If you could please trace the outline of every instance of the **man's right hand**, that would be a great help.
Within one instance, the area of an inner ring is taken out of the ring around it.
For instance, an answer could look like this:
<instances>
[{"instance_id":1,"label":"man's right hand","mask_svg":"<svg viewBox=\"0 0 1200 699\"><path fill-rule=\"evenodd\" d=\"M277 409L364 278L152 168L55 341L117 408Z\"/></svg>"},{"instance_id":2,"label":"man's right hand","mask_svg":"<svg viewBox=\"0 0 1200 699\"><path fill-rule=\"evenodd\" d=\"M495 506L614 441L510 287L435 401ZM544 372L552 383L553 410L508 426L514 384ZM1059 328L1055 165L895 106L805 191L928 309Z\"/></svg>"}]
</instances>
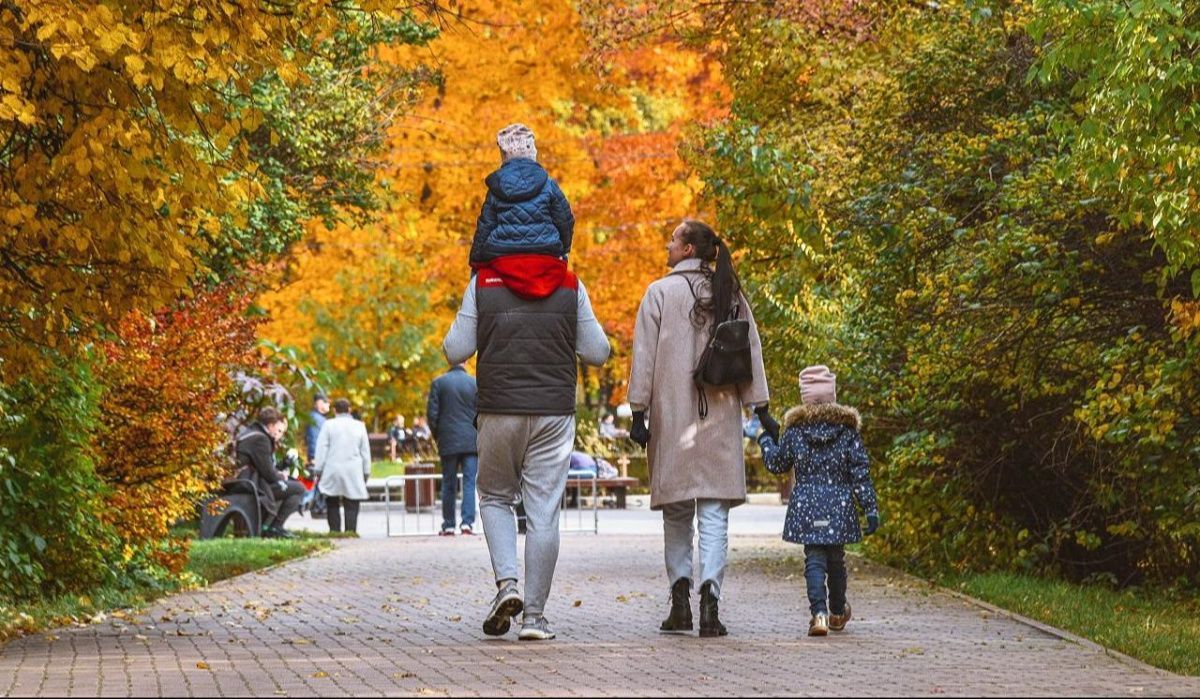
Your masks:
<instances>
[{"instance_id":1,"label":"man's right hand","mask_svg":"<svg viewBox=\"0 0 1200 699\"><path fill-rule=\"evenodd\" d=\"M633 414L633 423L629 435L632 440L644 448L647 447L650 437L650 433L645 423L645 411L635 411Z\"/></svg>"}]
</instances>

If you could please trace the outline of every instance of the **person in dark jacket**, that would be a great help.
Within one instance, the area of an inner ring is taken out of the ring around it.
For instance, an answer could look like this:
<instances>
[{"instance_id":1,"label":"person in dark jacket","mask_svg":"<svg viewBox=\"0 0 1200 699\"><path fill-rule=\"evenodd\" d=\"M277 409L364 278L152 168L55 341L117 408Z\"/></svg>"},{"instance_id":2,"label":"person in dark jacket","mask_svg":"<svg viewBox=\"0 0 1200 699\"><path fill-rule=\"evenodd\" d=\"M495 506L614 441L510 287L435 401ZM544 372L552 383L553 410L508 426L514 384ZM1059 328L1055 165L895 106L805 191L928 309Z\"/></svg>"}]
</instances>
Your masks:
<instances>
[{"instance_id":1,"label":"person in dark jacket","mask_svg":"<svg viewBox=\"0 0 1200 699\"><path fill-rule=\"evenodd\" d=\"M455 529L455 500L457 488L457 475L461 467L463 479L461 514L461 533L472 536L476 513L476 482L478 470L477 433L475 426L477 383L461 363L454 365L444 374L433 380L428 396L426 413L437 445L442 467L442 493L443 521L440 535L453 537Z\"/></svg>"},{"instance_id":2,"label":"person in dark jacket","mask_svg":"<svg viewBox=\"0 0 1200 699\"><path fill-rule=\"evenodd\" d=\"M286 474L276 469L275 454L279 442L287 428L287 421L276 408L267 407L260 411L255 422L243 428L237 437L235 453L239 469L238 478L252 481L258 493L260 504L264 510L262 536L269 538L293 538L292 534L282 527L288 518L299 510L305 491L304 487L297 481L288 479Z\"/></svg>"},{"instance_id":3,"label":"person in dark jacket","mask_svg":"<svg viewBox=\"0 0 1200 699\"><path fill-rule=\"evenodd\" d=\"M522 124L513 124L501 130L496 137L504 164L486 179L488 191L480 212L470 254L470 262L473 269L502 256L516 254L542 254L565 258L570 252L573 237L574 219L569 203L558 185L537 161L537 152L532 131Z\"/></svg>"},{"instance_id":4,"label":"person in dark jacket","mask_svg":"<svg viewBox=\"0 0 1200 699\"><path fill-rule=\"evenodd\" d=\"M790 497L783 537L786 541L805 545L805 574L811 613L809 636L825 636L830 629L840 632L851 618L851 608L846 598L848 580L844 557L844 544L859 542L863 537L855 504L865 513L868 523L866 534L873 534L879 526L876 494L868 469L868 456L860 434L861 420L857 410L836 403L836 377L824 366L807 367L800 375L802 405L789 410L784 419L785 430L778 443L764 430L757 436L766 466L773 473L795 472L795 484Z\"/></svg>"},{"instance_id":5,"label":"person in dark jacket","mask_svg":"<svg viewBox=\"0 0 1200 699\"><path fill-rule=\"evenodd\" d=\"M305 430L305 440L307 460L307 466L310 470L315 462L316 444L321 428L327 420L326 416L330 409L330 403L327 397L322 393L316 393L313 398L313 408L309 415L309 423ZM307 491L302 504L302 509L308 508L312 515L320 515L325 514L326 510L325 498L315 486L311 491Z\"/></svg>"}]
</instances>

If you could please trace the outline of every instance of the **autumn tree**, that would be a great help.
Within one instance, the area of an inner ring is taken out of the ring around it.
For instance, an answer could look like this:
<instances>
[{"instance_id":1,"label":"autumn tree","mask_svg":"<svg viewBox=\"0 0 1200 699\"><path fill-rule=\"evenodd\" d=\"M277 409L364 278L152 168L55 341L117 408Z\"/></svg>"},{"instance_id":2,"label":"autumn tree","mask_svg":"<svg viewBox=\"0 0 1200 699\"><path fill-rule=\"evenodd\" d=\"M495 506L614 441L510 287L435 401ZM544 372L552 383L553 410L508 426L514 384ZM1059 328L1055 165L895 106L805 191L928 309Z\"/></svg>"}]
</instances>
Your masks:
<instances>
[{"instance_id":1,"label":"autumn tree","mask_svg":"<svg viewBox=\"0 0 1200 699\"><path fill-rule=\"evenodd\" d=\"M207 253L223 219L241 227L248 200L262 196L261 185L251 177L251 141L238 135L259 132L264 112L251 91L273 75L285 86L303 83L302 69L312 57L295 38L303 36L309 49L335 37L348 16L317 0L299 0L286 5L139 1L115 4L98 0L0 1L0 128L4 133L0 155L0 218L4 223L0 257L0 353L3 375L22 365L13 358L35 359L32 348L61 346L68 338L85 339L133 309L151 309L173 301L202 268L197 256ZM357 9L402 18L410 11L395 3L365 2Z\"/></svg>"},{"instance_id":2,"label":"autumn tree","mask_svg":"<svg viewBox=\"0 0 1200 699\"><path fill-rule=\"evenodd\" d=\"M227 466L229 436L221 419L238 409L241 397L234 380L235 373L263 368L256 349L256 328L261 319L247 314L253 296L246 289L226 285L197 295L188 301L152 315L133 310L117 325L115 337L101 344L97 379L107 392L95 436L96 472L105 485L105 502L100 517L121 537L123 562L139 557L177 573L186 561L186 548L168 538L170 525L193 514L197 501L214 488Z\"/></svg>"},{"instance_id":3,"label":"autumn tree","mask_svg":"<svg viewBox=\"0 0 1200 699\"><path fill-rule=\"evenodd\" d=\"M347 397L369 417L385 421L391 411L402 408L409 412L423 408L427 379L445 367L439 344L431 340L438 317L429 306L422 283L419 261L402 254L407 241L403 232L373 226L357 229L344 225L329 229L315 222L309 231L308 244L298 251L291 268L292 284L262 296L262 304L270 311L271 325L264 333L271 341L289 349L301 363L314 368L325 383L322 390Z\"/></svg>"},{"instance_id":4,"label":"autumn tree","mask_svg":"<svg viewBox=\"0 0 1200 699\"><path fill-rule=\"evenodd\" d=\"M381 201L375 170L383 133L433 73L414 66L377 62L379 45L420 44L433 39L437 6L367 0L352 7L312 0L285 3L48 1L0 2L0 220L0 418L0 492L33 516L4 508L0 554L0 597L76 590L141 571L179 570L183 551L170 542L168 528L219 482L218 449L229 440L216 416L237 404L237 381L261 368L251 304L255 290L313 219L329 226L370 213ZM239 291L217 282L236 277Z\"/></svg>"},{"instance_id":5,"label":"autumn tree","mask_svg":"<svg viewBox=\"0 0 1200 699\"><path fill-rule=\"evenodd\" d=\"M1196 275L1192 140L1197 12L1185 3L963 2L935 3L650 3L611 11L637 26L686 8L684 35L716 44L733 96L729 119L696 133L686 149L717 209L721 229L744 254L739 266L758 313L775 394L796 399L795 370L823 362L838 371L841 398L862 408L888 525L869 546L888 560L926 571L1004 568L1124 582L1197 582L1200 571L1200 492L1191 484L1200 435L1197 393ZM779 15L786 8L809 8L817 14Z\"/></svg>"},{"instance_id":6,"label":"autumn tree","mask_svg":"<svg viewBox=\"0 0 1200 699\"><path fill-rule=\"evenodd\" d=\"M358 246L381 258L391 257L403 276L387 285L407 291L387 300L391 314L384 326L424 332L422 360L393 356L382 335L373 350L389 364L407 363L404 371L389 369L370 381L339 387L364 397L396 385L423 388L441 368L437 358L442 337L452 319L468 279L467 257L488 174L501 164L494 133L509 122L524 122L536 132L540 160L563 187L574 208L577 221L572 263L583 275L600 318L620 352L632 337L631 320L646 284L664 271L662 249L672 222L694 211L694 196L701 186L676 150L685 126L720 112L725 100L718 63L673 43L593 57L578 12L562 3L461 3L431 50L442 81L391 130L386 172L397 201L372 225L341 227L338 242L303 249L288 284L268 299L273 321L266 332L273 340L315 349L315 340L342 324L340 334L366 342L371 338L352 326L357 314L338 311L338 297L362 298L381 262L364 255L347 267L343 248ZM590 387L618 400L627 369L619 358ZM393 394L401 402L381 410L419 411L421 395ZM407 65L425 54L414 48L400 47L384 55ZM361 290L330 284L335 274Z\"/></svg>"}]
</instances>

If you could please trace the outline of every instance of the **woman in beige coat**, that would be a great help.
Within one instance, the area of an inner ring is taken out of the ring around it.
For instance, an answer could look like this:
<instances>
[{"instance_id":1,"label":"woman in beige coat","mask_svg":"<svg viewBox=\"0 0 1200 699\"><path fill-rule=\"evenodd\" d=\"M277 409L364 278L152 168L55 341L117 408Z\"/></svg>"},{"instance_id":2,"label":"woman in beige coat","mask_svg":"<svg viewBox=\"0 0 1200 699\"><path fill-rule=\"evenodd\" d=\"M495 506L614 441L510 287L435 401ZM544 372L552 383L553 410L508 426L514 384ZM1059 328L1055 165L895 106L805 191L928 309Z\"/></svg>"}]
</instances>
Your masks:
<instances>
[{"instance_id":1,"label":"woman in beige coat","mask_svg":"<svg viewBox=\"0 0 1200 699\"><path fill-rule=\"evenodd\" d=\"M729 509L746 501L745 470L742 439L743 407L753 406L768 431L779 429L767 412L768 393L759 336L750 307L741 292L728 248L708 225L687 219L674 230L667 248L670 273L649 286L641 303L637 319L628 399L635 412L631 437L647 448L651 482L651 507L663 511L665 560L671 588L671 611L661 631L689 631L693 628L690 599L693 571L694 520L699 522L700 576L700 636L726 635L718 617L718 601L727 556ZM705 386L707 415L702 417L702 397L692 377L716 323L725 320L736 303L740 318L749 320L752 379L743 385Z\"/></svg>"}]
</instances>

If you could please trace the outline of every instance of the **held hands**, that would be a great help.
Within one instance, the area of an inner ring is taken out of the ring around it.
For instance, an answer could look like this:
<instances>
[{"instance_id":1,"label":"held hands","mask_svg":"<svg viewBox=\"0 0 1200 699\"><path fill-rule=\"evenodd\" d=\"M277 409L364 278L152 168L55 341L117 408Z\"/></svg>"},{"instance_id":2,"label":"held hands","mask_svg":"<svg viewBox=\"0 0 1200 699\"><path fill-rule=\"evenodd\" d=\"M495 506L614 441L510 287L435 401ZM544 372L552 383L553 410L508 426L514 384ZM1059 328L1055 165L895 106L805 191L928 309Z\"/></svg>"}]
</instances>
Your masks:
<instances>
[{"instance_id":1,"label":"held hands","mask_svg":"<svg viewBox=\"0 0 1200 699\"><path fill-rule=\"evenodd\" d=\"M880 521L878 513L871 513L866 516L868 524L866 529L864 535L869 536L874 534L878 529L880 525Z\"/></svg>"},{"instance_id":2,"label":"held hands","mask_svg":"<svg viewBox=\"0 0 1200 699\"><path fill-rule=\"evenodd\" d=\"M769 404L763 404L755 409L755 415L758 417L764 432L778 443L780 427L778 423L769 413Z\"/></svg>"},{"instance_id":3,"label":"held hands","mask_svg":"<svg viewBox=\"0 0 1200 699\"><path fill-rule=\"evenodd\" d=\"M756 427L753 422L748 422L743 425L743 433L745 437L756 441L763 432L763 428L760 425Z\"/></svg>"},{"instance_id":4,"label":"held hands","mask_svg":"<svg viewBox=\"0 0 1200 699\"><path fill-rule=\"evenodd\" d=\"M645 411L635 411L633 414L633 423L629 435L632 440L644 448L647 446L650 439L650 433L645 423Z\"/></svg>"}]
</instances>

